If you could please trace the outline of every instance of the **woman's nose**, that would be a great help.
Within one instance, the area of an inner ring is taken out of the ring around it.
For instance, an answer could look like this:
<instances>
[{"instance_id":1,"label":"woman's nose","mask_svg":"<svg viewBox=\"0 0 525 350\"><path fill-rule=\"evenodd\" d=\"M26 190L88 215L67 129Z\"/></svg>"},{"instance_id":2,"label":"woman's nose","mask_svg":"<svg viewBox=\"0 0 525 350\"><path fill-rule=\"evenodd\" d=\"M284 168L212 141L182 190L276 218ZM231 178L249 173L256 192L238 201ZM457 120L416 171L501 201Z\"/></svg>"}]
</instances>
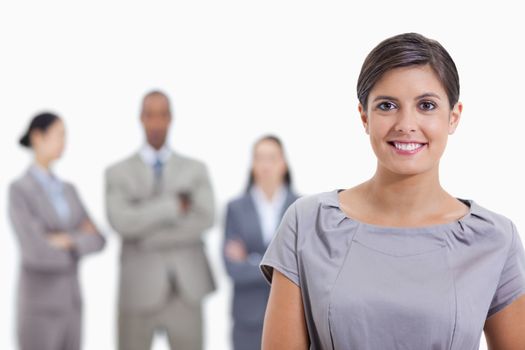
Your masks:
<instances>
[{"instance_id":1,"label":"woman's nose","mask_svg":"<svg viewBox=\"0 0 525 350\"><path fill-rule=\"evenodd\" d=\"M395 126L395 130L398 132L405 133L415 132L417 129L417 112L412 110L404 109L399 111Z\"/></svg>"}]
</instances>

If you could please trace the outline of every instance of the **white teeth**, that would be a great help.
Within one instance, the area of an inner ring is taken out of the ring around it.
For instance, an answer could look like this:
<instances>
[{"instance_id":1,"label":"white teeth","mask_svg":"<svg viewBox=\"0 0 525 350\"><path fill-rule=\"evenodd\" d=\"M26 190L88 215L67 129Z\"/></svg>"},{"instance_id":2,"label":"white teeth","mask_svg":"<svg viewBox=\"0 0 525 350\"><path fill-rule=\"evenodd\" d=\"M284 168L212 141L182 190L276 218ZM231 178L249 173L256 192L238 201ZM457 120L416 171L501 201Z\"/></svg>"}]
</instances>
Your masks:
<instances>
[{"instance_id":1,"label":"white teeth","mask_svg":"<svg viewBox=\"0 0 525 350\"><path fill-rule=\"evenodd\" d=\"M395 147L398 149L408 151L412 151L417 149L423 146L423 144L419 143L402 143L394 142Z\"/></svg>"}]
</instances>

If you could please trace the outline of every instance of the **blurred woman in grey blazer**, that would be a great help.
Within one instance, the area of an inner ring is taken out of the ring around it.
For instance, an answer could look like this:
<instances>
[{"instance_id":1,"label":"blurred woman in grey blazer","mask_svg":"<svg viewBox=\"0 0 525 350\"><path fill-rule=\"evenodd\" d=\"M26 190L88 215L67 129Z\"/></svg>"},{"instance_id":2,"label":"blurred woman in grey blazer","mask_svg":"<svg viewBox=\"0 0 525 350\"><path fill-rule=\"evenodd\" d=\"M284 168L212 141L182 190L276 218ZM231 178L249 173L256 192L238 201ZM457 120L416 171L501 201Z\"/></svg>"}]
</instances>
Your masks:
<instances>
[{"instance_id":1,"label":"blurred woman in grey blazer","mask_svg":"<svg viewBox=\"0 0 525 350\"><path fill-rule=\"evenodd\" d=\"M52 163L61 157L65 143L65 129L63 121L52 113L42 113L33 118L27 131L20 141L21 146L30 148L34 155L34 162L22 176L11 184L9 194L9 215L19 243L21 259L18 289L17 333L20 350L78 350L81 346L81 317L82 311L80 286L78 279L78 263L81 258L90 253L102 250L105 240L92 223L74 187L56 177L51 170Z\"/></svg>"},{"instance_id":2,"label":"blurred woman in grey blazer","mask_svg":"<svg viewBox=\"0 0 525 350\"><path fill-rule=\"evenodd\" d=\"M279 138L270 135L261 138L254 144L252 166L248 186L244 194L228 203L225 226L224 253L224 259L227 271L233 282L234 292L232 304L233 328L233 344L235 350L243 350L260 349L264 316L270 289L269 285L264 279L258 267L264 253L281 219L284 212L298 197L292 189L290 170L286 161L282 143Z\"/></svg>"}]
</instances>

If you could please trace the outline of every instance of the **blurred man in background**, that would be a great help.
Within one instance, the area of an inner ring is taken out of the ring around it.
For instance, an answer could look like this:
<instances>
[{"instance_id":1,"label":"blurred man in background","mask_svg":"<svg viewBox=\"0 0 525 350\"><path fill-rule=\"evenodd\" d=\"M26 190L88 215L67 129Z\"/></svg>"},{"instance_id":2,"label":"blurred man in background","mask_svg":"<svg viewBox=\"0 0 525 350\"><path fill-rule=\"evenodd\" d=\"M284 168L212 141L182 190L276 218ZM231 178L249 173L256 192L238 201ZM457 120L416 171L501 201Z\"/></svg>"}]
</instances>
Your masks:
<instances>
[{"instance_id":1,"label":"blurred man in background","mask_svg":"<svg viewBox=\"0 0 525 350\"><path fill-rule=\"evenodd\" d=\"M203 232L214 224L214 198L206 167L203 163L172 151L166 141L172 118L169 98L162 91L151 91L142 99L141 122L145 132L146 142L137 153L109 168L106 173L106 189L107 213L110 223L122 240L119 295L118 342L120 350L150 350L155 332L161 331L167 334L171 349L182 350L202 349L203 341L202 299L216 288L202 240Z\"/></svg>"}]
</instances>

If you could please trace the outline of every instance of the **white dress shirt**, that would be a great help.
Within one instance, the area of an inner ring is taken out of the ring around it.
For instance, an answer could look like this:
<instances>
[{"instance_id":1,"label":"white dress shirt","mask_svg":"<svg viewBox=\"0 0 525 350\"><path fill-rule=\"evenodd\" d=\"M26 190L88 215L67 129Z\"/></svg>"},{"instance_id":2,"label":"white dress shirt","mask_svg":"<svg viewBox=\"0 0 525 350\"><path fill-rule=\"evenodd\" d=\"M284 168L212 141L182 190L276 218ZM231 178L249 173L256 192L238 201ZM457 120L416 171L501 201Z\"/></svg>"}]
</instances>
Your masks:
<instances>
[{"instance_id":1,"label":"white dress shirt","mask_svg":"<svg viewBox=\"0 0 525 350\"><path fill-rule=\"evenodd\" d=\"M158 150L154 149L150 144L146 142L142 147L139 152L142 159L145 163L153 168L159 159L164 165L168 161L172 154L171 150L167 144L165 144Z\"/></svg>"},{"instance_id":2,"label":"white dress shirt","mask_svg":"<svg viewBox=\"0 0 525 350\"><path fill-rule=\"evenodd\" d=\"M283 209L287 195L287 188L283 185L278 188L271 199L268 199L265 193L257 185L253 185L250 190L250 194L253 198L260 221L261 229L263 235L263 239L266 245L271 241L280 222Z\"/></svg>"},{"instance_id":3,"label":"white dress shirt","mask_svg":"<svg viewBox=\"0 0 525 350\"><path fill-rule=\"evenodd\" d=\"M70 208L64 193L64 185L62 181L49 171L34 163L30 168L30 173L42 187L46 193L55 211L62 222L68 222L70 215Z\"/></svg>"}]
</instances>

